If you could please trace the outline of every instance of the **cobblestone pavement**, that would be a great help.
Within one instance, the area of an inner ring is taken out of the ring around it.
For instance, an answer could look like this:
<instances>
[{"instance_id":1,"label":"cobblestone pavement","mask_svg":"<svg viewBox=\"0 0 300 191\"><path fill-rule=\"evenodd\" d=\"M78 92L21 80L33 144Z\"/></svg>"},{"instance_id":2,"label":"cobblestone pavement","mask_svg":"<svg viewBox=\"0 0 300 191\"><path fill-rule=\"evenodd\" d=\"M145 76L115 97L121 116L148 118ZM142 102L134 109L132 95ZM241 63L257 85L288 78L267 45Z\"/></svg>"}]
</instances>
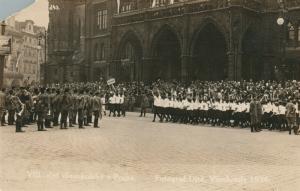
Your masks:
<instances>
[{"instance_id":1,"label":"cobblestone pavement","mask_svg":"<svg viewBox=\"0 0 300 191\"><path fill-rule=\"evenodd\" d=\"M128 191L159 190L185 190L190 191L194 190L201 191L219 190L238 191L296 191L300 190L300 136L290 136L286 133L265 131L251 134L249 129L243 129L221 128L205 126L190 126L178 124L160 123L152 123L150 114L147 118L139 118L137 113L131 113L125 118L103 118L100 130L89 127L85 129L72 128L67 130L52 129L45 132L37 132L35 126L25 127L26 133L16 134L13 127L0 127L0 140L0 191L17 191L21 190L36 191L84 190L89 191L124 190Z\"/></svg>"}]
</instances>

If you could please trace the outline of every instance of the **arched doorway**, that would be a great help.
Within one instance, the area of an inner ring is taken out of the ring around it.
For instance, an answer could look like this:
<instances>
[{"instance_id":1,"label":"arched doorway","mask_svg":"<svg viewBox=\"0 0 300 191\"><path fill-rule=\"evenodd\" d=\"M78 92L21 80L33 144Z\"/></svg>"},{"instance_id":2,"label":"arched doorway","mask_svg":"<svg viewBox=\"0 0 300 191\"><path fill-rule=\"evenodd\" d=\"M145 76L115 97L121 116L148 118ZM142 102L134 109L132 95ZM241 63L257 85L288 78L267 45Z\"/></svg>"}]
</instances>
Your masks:
<instances>
[{"instance_id":1,"label":"arched doorway","mask_svg":"<svg viewBox=\"0 0 300 191\"><path fill-rule=\"evenodd\" d=\"M119 61L117 65L117 78L122 81L137 81L142 80L142 75L143 77L142 70L143 70L142 65L142 48L141 44L139 40L134 33L130 32L129 31L123 38L120 44L118 53L118 57Z\"/></svg>"},{"instance_id":2,"label":"arched doorway","mask_svg":"<svg viewBox=\"0 0 300 191\"><path fill-rule=\"evenodd\" d=\"M227 47L226 40L224 36L214 24L209 23L197 34L193 43L192 48L192 63L189 68L189 78L192 80L202 80L215 81L227 79L228 73L228 68Z\"/></svg>"},{"instance_id":3,"label":"arched doorway","mask_svg":"<svg viewBox=\"0 0 300 191\"><path fill-rule=\"evenodd\" d=\"M242 58L242 64L241 73L242 79L247 80L251 80L249 79L255 80L259 80L261 77L261 73L263 70L263 68L261 68L260 57L259 41L258 38L257 33L255 33L252 29L248 29L246 33L244 35L242 42L242 53L243 51Z\"/></svg>"},{"instance_id":4,"label":"arched doorway","mask_svg":"<svg viewBox=\"0 0 300 191\"><path fill-rule=\"evenodd\" d=\"M176 34L171 28L167 27L163 27L156 35L153 42L152 51L154 62L153 68L152 66L151 69L151 77L150 77L152 80L158 78L166 80L176 79L180 79L181 77L181 49L180 42Z\"/></svg>"}]
</instances>

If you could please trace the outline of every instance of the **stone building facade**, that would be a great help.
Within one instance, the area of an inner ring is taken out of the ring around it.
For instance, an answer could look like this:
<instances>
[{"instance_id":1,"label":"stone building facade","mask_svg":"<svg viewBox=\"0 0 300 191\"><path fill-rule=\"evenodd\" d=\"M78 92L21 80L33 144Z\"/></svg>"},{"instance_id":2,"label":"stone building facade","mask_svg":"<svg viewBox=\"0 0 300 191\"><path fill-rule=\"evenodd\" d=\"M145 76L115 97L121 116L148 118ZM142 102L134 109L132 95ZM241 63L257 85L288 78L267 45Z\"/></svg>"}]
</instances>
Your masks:
<instances>
[{"instance_id":1,"label":"stone building facade","mask_svg":"<svg viewBox=\"0 0 300 191\"><path fill-rule=\"evenodd\" d=\"M12 36L12 51L10 55L6 56L5 60L4 75L4 86L10 87L11 86L24 86L34 84L40 84L41 75L40 72L40 65L45 62L45 40L40 40L39 35L45 33L45 28L43 27L36 26L33 21L29 20L21 22L15 20L14 15L6 20L7 25L6 30L6 35Z\"/></svg>"},{"instance_id":2,"label":"stone building facade","mask_svg":"<svg viewBox=\"0 0 300 191\"><path fill-rule=\"evenodd\" d=\"M126 81L149 81L159 78L168 80L172 79L191 80L231 80L290 79L300 79L300 23L300 1L294 0L202 0L50 0L49 8L50 12L49 37L50 62L47 67L49 82L95 81L101 78L108 78L112 77ZM277 19L282 17L285 21L283 25L277 25Z\"/></svg>"}]
</instances>

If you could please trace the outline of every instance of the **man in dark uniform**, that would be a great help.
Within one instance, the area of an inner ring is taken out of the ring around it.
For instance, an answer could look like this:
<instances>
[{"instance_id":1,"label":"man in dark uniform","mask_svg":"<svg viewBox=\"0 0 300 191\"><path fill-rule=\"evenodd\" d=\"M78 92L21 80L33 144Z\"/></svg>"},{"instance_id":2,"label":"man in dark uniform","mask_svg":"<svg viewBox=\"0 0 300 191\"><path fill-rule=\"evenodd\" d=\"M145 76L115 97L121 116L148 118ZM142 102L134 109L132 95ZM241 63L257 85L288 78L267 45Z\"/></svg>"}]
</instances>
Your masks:
<instances>
[{"instance_id":1,"label":"man in dark uniform","mask_svg":"<svg viewBox=\"0 0 300 191\"><path fill-rule=\"evenodd\" d=\"M60 96L60 106L61 114L60 125L60 129L67 129L67 120L70 107L70 100L69 93L69 89L65 89L64 93Z\"/></svg>"},{"instance_id":2,"label":"man in dark uniform","mask_svg":"<svg viewBox=\"0 0 300 191\"><path fill-rule=\"evenodd\" d=\"M101 103L101 99L99 95L99 92L96 92L94 97L93 97L91 101L92 103L92 110L94 114L94 128L99 128L99 119L102 107Z\"/></svg>"},{"instance_id":3,"label":"man in dark uniform","mask_svg":"<svg viewBox=\"0 0 300 191\"><path fill-rule=\"evenodd\" d=\"M25 104L24 104L20 101L18 97L16 97L17 102L16 105L16 131L17 133L21 132L25 132L22 130L23 122L23 117L25 109Z\"/></svg>"},{"instance_id":4,"label":"man in dark uniform","mask_svg":"<svg viewBox=\"0 0 300 191\"><path fill-rule=\"evenodd\" d=\"M251 102L250 105L250 109L251 125L251 132L257 132L261 131L260 127L262 115L262 107L260 102L258 101L256 95Z\"/></svg>"},{"instance_id":5,"label":"man in dark uniform","mask_svg":"<svg viewBox=\"0 0 300 191\"><path fill-rule=\"evenodd\" d=\"M86 98L87 98L86 103L87 104L86 107L86 124L84 125L89 126L90 126L90 123L92 123L92 118L93 114L92 105L93 91L91 90L87 93Z\"/></svg>"},{"instance_id":6,"label":"man in dark uniform","mask_svg":"<svg viewBox=\"0 0 300 191\"><path fill-rule=\"evenodd\" d=\"M60 113L60 104L59 106L60 102L59 104L60 94L60 90L58 89L57 88L56 93L53 98L52 104L53 118L53 126L58 126L58 122Z\"/></svg>"},{"instance_id":7,"label":"man in dark uniform","mask_svg":"<svg viewBox=\"0 0 300 191\"><path fill-rule=\"evenodd\" d=\"M6 100L6 105L8 112L8 125L13 125L15 121L15 112L17 108L15 107L17 106L15 101L17 98L17 96L15 96L13 90L10 90Z\"/></svg>"},{"instance_id":8,"label":"man in dark uniform","mask_svg":"<svg viewBox=\"0 0 300 191\"><path fill-rule=\"evenodd\" d=\"M294 130L294 134L297 135L298 135L298 128L296 122L296 108L294 103L293 103L290 99L286 106L286 118L288 125L289 133L291 136L292 128Z\"/></svg>"},{"instance_id":9,"label":"man in dark uniform","mask_svg":"<svg viewBox=\"0 0 300 191\"><path fill-rule=\"evenodd\" d=\"M53 97L52 92L51 94L51 89L48 88L46 91L45 97L45 101L46 101L45 105L48 110L45 116L45 127L47 128L51 128L52 114L53 113L52 110L53 110L52 107L52 103L54 98Z\"/></svg>"},{"instance_id":10,"label":"man in dark uniform","mask_svg":"<svg viewBox=\"0 0 300 191\"><path fill-rule=\"evenodd\" d=\"M141 105L141 110L140 117L143 117L141 116L145 117L147 108L149 107L149 100L146 94L144 93L142 94Z\"/></svg>"},{"instance_id":11,"label":"man in dark uniform","mask_svg":"<svg viewBox=\"0 0 300 191\"><path fill-rule=\"evenodd\" d=\"M84 98L84 102L83 115L83 122L84 126L90 126L88 123L88 118L87 120L88 116L88 112L90 105L90 99L88 93L87 89L86 91L85 89L83 97Z\"/></svg>"},{"instance_id":12,"label":"man in dark uniform","mask_svg":"<svg viewBox=\"0 0 300 191\"><path fill-rule=\"evenodd\" d=\"M37 116L37 121L38 131L45 131L44 127L45 121L45 116L47 113L47 108L44 102L43 101L44 98L43 95L44 97L43 93L44 95L44 90L41 90L42 94L36 99L35 108L35 112Z\"/></svg>"},{"instance_id":13,"label":"man in dark uniform","mask_svg":"<svg viewBox=\"0 0 300 191\"><path fill-rule=\"evenodd\" d=\"M21 94L19 96L20 101L24 104L25 104L25 107L22 118L23 120L23 125L25 128L27 124L28 126L30 122L30 118L29 120L31 106L30 101L30 97L29 93L25 87L24 86L21 90Z\"/></svg>"},{"instance_id":14,"label":"man in dark uniform","mask_svg":"<svg viewBox=\"0 0 300 191\"><path fill-rule=\"evenodd\" d=\"M77 107L77 102L76 104L77 100L76 102L77 98L77 90L75 90L74 89L73 94L70 95L70 100L71 104L70 102L69 118L69 127L73 127L73 123L74 124L76 123Z\"/></svg>"},{"instance_id":15,"label":"man in dark uniform","mask_svg":"<svg viewBox=\"0 0 300 191\"><path fill-rule=\"evenodd\" d=\"M84 115L85 99L83 94L84 92L84 90L80 90L79 95L77 97L77 102L78 118L78 122L80 130L82 128L83 128Z\"/></svg>"}]
</instances>

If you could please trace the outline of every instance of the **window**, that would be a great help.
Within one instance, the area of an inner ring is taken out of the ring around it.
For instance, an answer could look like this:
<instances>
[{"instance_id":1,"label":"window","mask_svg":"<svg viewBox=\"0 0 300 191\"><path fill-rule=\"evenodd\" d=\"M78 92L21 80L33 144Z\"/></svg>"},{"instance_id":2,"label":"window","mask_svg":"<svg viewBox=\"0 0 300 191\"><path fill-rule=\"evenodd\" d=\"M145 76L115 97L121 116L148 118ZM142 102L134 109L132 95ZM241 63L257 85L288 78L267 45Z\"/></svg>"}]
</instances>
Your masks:
<instances>
[{"instance_id":1,"label":"window","mask_svg":"<svg viewBox=\"0 0 300 191\"><path fill-rule=\"evenodd\" d=\"M107 10L99 10L97 13L97 26L98 30L99 30L107 29Z\"/></svg>"},{"instance_id":2,"label":"window","mask_svg":"<svg viewBox=\"0 0 300 191\"><path fill-rule=\"evenodd\" d=\"M78 38L78 43L80 43L81 33L81 20L79 17L78 22L78 33L77 40Z\"/></svg>"},{"instance_id":3,"label":"window","mask_svg":"<svg viewBox=\"0 0 300 191\"><path fill-rule=\"evenodd\" d=\"M121 6L121 12L128 12L134 10L138 9L137 8L137 2L136 0L132 0L130 1L126 1L122 2L120 6Z\"/></svg>"},{"instance_id":4,"label":"window","mask_svg":"<svg viewBox=\"0 0 300 191\"><path fill-rule=\"evenodd\" d=\"M99 55L98 44L95 44L94 53L94 60L97 61L99 57Z\"/></svg>"},{"instance_id":5,"label":"window","mask_svg":"<svg viewBox=\"0 0 300 191\"><path fill-rule=\"evenodd\" d=\"M105 58L105 47L103 42L100 47L100 60L104 60Z\"/></svg>"},{"instance_id":6,"label":"window","mask_svg":"<svg viewBox=\"0 0 300 191\"><path fill-rule=\"evenodd\" d=\"M294 26L290 23L288 23L288 40L289 40L293 41L295 38L295 30Z\"/></svg>"},{"instance_id":7,"label":"window","mask_svg":"<svg viewBox=\"0 0 300 191\"><path fill-rule=\"evenodd\" d=\"M167 0L153 0L152 3L151 7L152 5L152 7L163 6L167 4Z\"/></svg>"}]
</instances>

